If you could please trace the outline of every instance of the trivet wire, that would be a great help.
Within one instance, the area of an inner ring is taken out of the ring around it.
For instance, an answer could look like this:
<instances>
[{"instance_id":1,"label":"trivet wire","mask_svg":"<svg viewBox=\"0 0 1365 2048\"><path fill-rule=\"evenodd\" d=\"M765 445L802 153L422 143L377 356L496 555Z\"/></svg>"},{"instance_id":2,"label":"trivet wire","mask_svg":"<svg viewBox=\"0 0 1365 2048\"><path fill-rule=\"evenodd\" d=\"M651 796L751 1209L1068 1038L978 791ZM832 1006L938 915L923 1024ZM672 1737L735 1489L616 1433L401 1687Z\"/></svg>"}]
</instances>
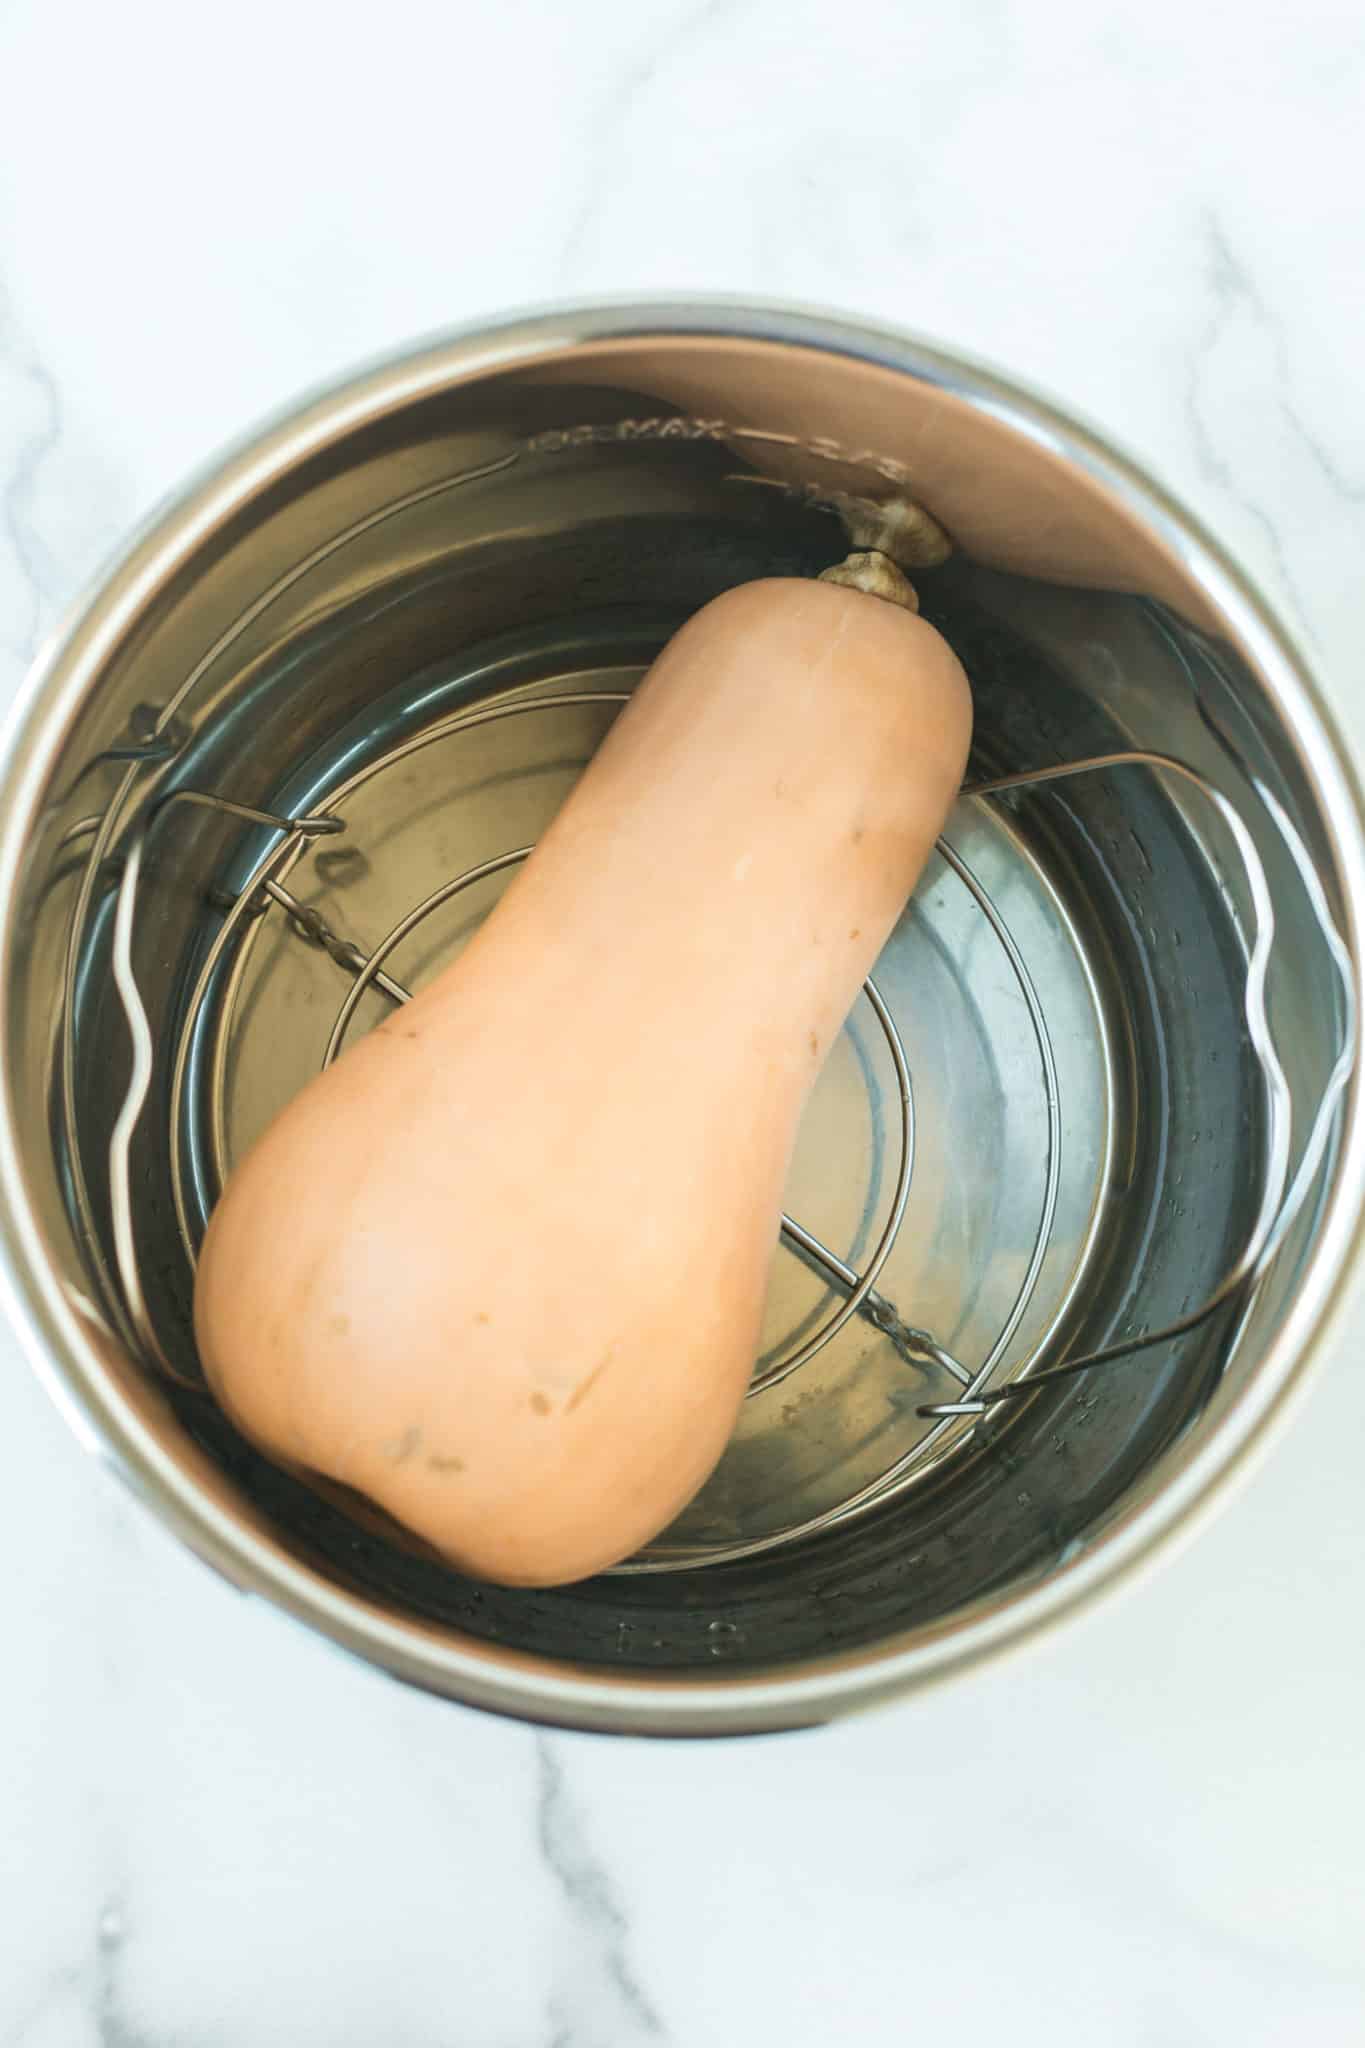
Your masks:
<instances>
[{"instance_id":1,"label":"trivet wire","mask_svg":"<svg viewBox=\"0 0 1365 2048\"><path fill-rule=\"evenodd\" d=\"M1251 785L1295 866L1341 983L1340 1047L1293 1174L1291 1099L1266 1006L1266 974L1276 935L1272 898L1256 843L1236 806L1202 774L1176 758L1143 750L1127 750L974 783L963 796L981 802L1059 784L1080 775L1140 770L1186 780L1214 808L1233 842L1245 877L1250 911L1244 1009L1248 1038L1264 1092L1266 1165L1255 1219L1241 1251L1211 1295L1179 1319L1051 1364L1015 1360L1008 1379L995 1380L1031 1302L1048 1246L1058 1184L1060 1081L1046 1019L1023 954L988 891L946 837L937 850L991 927L1017 981L1035 1037L1046 1104L1048 1157L1038 1225L1022 1283L997 1338L974 1369L905 1317L875 1286L904 1216L914 1162L913 1088L904 1045L873 978L864 987L897 1074L901 1153L889 1213L860 1271L793 1218L783 1217L783 1236L844 1295L831 1316L796 1351L755 1373L749 1397L759 1397L805 1366L856 1313L886 1335L909 1365L933 1365L959 1382L958 1398L922 1404L917 1412L934 1425L918 1444L846 1500L799 1525L743 1542L701 1546L661 1543L617 1570L633 1574L747 1557L826 1529L894 1493L941 1450L945 1434L1061 1379L1109 1366L1193 1330L1232 1300L1246 1301L1299 1213L1330 1141L1337 1107L1356 1065L1357 1023L1348 955L1314 864L1283 808L1259 780ZM118 849L111 969L133 1047L131 1073L109 1146L108 1171L113 1269L103 1257L76 1143L73 1002L80 939L73 925L59 1056L68 1147L78 1155L71 1181L97 1291L119 1331L156 1368L184 1387L203 1388L169 1361L148 1310L137 1248L130 1154L151 1090L157 1050L133 965L133 941L147 838L176 804L208 805L274 836L230 898L194 981L172 1058L169 1100L173 1194L180 1235L191 1266L196 1252L180 1147L192 1033L218 979L240 975L246 954L237 943L255 920L277 908L303 940L322 948L351 979L324 1051L324 1066L338 1055L361 999L373 987L397 1005L410 997L384 963L425 917L476 883L526 860L529 845L498 853L452 877L399 920L369 951L340 937L285 885L289 872L315 837L345 832L344 805L372 776L432 742L489 722L549 709L624 703L627 692L575 691L510 697L440 719L357 771L304 816L285 816L239 804L212 791L180 788L146 798ZM75 922L89 915L113 849L114 820L125 811L140 765L161 776L167 754L147 748L129 764L109 814L81 820L67 837L94 836L78 896ZM211 1152L218 1185L227 1171L224 1107L225 1003L211 1052Z\"/></svg>"}]
</instances>

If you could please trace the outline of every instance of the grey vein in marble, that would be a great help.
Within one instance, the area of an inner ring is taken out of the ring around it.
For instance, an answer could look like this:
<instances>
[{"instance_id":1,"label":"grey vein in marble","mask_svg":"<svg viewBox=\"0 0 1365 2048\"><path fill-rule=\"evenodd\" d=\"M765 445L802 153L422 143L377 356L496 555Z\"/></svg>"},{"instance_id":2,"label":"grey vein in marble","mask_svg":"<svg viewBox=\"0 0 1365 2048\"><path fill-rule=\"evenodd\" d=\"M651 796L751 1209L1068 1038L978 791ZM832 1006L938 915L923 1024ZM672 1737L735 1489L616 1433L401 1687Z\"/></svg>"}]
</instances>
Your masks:
<instances>
[{"instance_id":1,"label":"grey vein in marble","mask_svg":"<svg viewBox=\"0 0 1365 2048\"><path fill-rule=\"evenodd\" d=\"M1253 519L1262 531L1286 595L1293 604L1300 623L1304 622L1305 610L1277 522L1241 481L1246 466L1236 466L1222 453L1207 418L1205 394L1210 361L1224 335L1242 315L1248 316L1274 349L1282 356L1284 344L1243 266L1236 259L1217 217L1209 210L1204 218L1205 259L1204 278L1213 303L1205 329L1190 359L1186 395L1186 410L1191 437L1205 475L1232 499Z\"/></svg>"},{"instance_id":2,"label":"grey vein in marble","mask_svg":"<svg viewBox=\"0 0 1365 2048\"><path fill-rule=\"evenodd\" d=\"M635 102L646 92L674 51L683 46L691 54L701 33L732 14L736 0L692 0L690 4L671 15L642 40L634 55L617 70L609 70L609 85L595 121L591 152L583 182L583 197L566 235L557 271L561 285L567 288L584 267L592 229L606 194L615 150Z\"/></svg>"},{"instance_id":3,"label":"grey vein in marble","mask_svg":"<svg viewBox=\"0 0 1365 2048\"><path fill-rule=\"evenodd\" d=\"M1365 480L1353 477L1308 422L1294 389L1288 333L1215 213L1207 208L1202 219L1206 248L1205 279L1213 301L1211 317L1190 365L1186 402L1191 433L1204 473L1253 519L1264 535L1273 562L1305 635L1317 643L1319 609L1289 567L1289 535L1276 508L1266 505L1266 484L1271 481L1278 497L1292 503L1300 520L1306 512L1321 519L1324 530L1340 529L1342 508L1354 514L1365 502ZM1237 399L1252 430L1259 428L1262 446L1252 444L1235 462L1222 454L1208 417L1212 398L1225 384L1216 365L1217 350L1241 324L1259 353L1260 371L1253 384L1267 403L1260 417L1246 415L1246 396ZM1258 473L1263 482L1253 491L1244 480ZM1311 554L1304 566L1318 567Z\"/></svg>"},{"instance_id":4,"label":"grey vein in marble","mask_svg":"<svg viewBox=\"0 0 1365 2048\"><path fill-rule=\"evenodd\" d=\"M181 2030L171 2035L141 2026L130 2017L124 1989L122 1959L127 1937L127 1922L120 1902L107 1902L96 1924L93 1961L85 1966L69 1965L50 1975L39 1995L13 2028L0 2037L0 2048L24 2048L37 2037L48 2038L45 2025L58 2002L66 2000L89 2016L94 2037L102 2048L192 2048L209 2037L195 2035L193 2040Z\"/></svg>"},{"instance_id":5,"label":"grey vein in marble","mask_svg":"<svg viewBox=\"0 0 1365 2048\"><path fill-rule=\"evenodd\" d=\"M43 468L58 447L62 436L62 410L55 380L37 355L24 343L8 296L0 292L0 380L18 385L19 403L13 408L20 420L11 464L0 488L0 522L5 550L17 572L19 587L26 598L26 615L16 627L5 617L0 628L0 644L22 665L32 658L46 612L56 596L59 580L51 554L41 535L34 501Z\"/></svg>"},{"instance_id":6,"label":"grey vein in marble","mask_svg":"<svg viewBox=\"0 0 1365 2048\"><path fill-rule=\"evenodd\" d=\"M538 1777L537 1826L541 1856L559 1888L578 1939L589 1944L592 1970L583 1998L568 1996L557 1986L550 1999L551 2048L605 2048L608 2038L613 2045L668 2039L667 2029L634 1975L628 1956L629 1920L609 1876L588 1845L552 1738L542 1734L536 1740ZM602 2031L609 2015L617 2031L607 2036Z\"/></svg>"},{"instance_id":7,"label":"grey vein in marble","mask_svg":"<svg viewBox=\"0 0 1365 2048\"><path fill-rule=\"evenodd\" d=\"M117 1901L110 1901L101 1913L96 1934L96 1956L93 1977L93 2002L101 2048L183 2048L189 2048L183 2035L174 2043L165 2035L154 2035L132 2021L128 2016L122 1989L122 1960L127 1937L127 1925L123 1909Z\"/></svg>"}]
</instances>

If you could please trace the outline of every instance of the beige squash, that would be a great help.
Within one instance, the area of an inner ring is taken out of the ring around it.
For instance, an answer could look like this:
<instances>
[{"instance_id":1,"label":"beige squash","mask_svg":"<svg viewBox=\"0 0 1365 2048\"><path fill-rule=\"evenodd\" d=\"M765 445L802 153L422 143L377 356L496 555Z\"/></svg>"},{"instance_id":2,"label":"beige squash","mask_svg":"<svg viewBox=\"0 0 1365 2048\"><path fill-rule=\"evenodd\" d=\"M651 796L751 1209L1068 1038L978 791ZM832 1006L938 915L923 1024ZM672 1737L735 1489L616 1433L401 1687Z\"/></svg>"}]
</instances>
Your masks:
<instances>
[{"instance_id":1,"label":"beige squash","mask_svg":"<svg viewBox=\"0 0 1365 2048\"><path fill-rule=\"evenodd\" d=\"M498 908L450 968L310 1085L277 1119L231 1178L204 1243L196 1295L197 1336L210 1382L232 1418L271 1456L360 1490L470 1574L541 1586L577 1579L624 1557L664 1527L700 1487L724 1450L750 1375L793 1139L813 1077L914 885L958 787L970 736L970 693L957 660L934 629L899 605L827 582L771 580L740 587L709 603L668 644Z\"/></svg>"}]
</instances>

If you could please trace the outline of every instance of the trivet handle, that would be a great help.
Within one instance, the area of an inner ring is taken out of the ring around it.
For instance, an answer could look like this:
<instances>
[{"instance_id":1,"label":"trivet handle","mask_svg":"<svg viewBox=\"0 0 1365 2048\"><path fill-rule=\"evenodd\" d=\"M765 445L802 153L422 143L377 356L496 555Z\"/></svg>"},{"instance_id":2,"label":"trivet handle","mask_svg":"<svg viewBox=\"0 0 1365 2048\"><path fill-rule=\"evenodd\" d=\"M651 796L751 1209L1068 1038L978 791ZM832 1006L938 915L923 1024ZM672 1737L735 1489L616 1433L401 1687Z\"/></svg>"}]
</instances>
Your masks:
<instances>
[{"instance_id":1,"label":"trivet handle","mask_svg":"<svg viewBox=\"0 0 1365 2048\"><path fill-rule=\"evenodd\" d=\"M984 1374L956 1401L922 1405L916 1412L928 1420L981 1414L1005 1401L1022 1399L1049 1383L1130 1358L1141 1351L1191 1331L1255 1285L1275 1255L1302 1206L1326 1150L1339 1102L1357 1062L1358 1018L1350 955L1332 914L1320 877L1299 833L1281 804L1219 731L1218 735L1251 783L1298 872L1338 976L1342 998L1342 1036L1337 1058L1325 1085L1296 1171L1288 1178L1293 1106L1266 1008L1265 981L1275 935L1274 911L1263 864L1249 829L1237 808L1199 772L1173 757L1133 750L992 780L964 789L964 795L982 798L1114 768L1141 766L1176 775L1192 783L1218 811L1238 848L1251 896L1254 932L1247 974L1245 1015L1252 1048L1265 1081L1269 1123L1268 1166L1259 1212L1240 1256L1211 1295L1188 1314L1156 1330L1140 1332L996 1389L983 1386Z\"/></svg>"}]
</instances>

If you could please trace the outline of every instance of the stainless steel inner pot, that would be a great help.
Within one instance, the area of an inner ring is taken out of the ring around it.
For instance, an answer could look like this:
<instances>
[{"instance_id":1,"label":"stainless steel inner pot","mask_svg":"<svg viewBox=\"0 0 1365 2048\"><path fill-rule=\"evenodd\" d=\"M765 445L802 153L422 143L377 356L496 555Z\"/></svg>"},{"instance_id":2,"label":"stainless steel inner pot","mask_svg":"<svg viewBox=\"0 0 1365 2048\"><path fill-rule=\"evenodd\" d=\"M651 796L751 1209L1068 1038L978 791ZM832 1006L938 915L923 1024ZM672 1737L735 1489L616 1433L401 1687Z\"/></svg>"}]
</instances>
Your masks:
<instances>
[{"instance_id":1,"label":"stainless steel inner pot","mask_svg":"<svg viewBox=\"0 0 1365 2048\"><path fill-rule=\"evenodd\" d=\"M825 567L869 508L912 496L943 521L957 552L919 580L923 609L957 646L977 694L976 772L993 776L1126 749L1157 749L1192 765L1233 801L1257 843L1276 912L1268 1007L1289 1083L1296 1157L1341 1047L1341 989L1320 924L1256 785L1284 808L1310 852L1358 978L1362 851L1358 797L1301 660L1255 596L1187 517L1094 436L996 376L908 338L784 311L700 304L567 311L451 338L381 365L280 420L219 464L147 529L42 657L7 736L1 844L4 1228L12 1298L37 1362L82 1433L203 1557L365 1656L440 1693L531 1718L620 1731L719 1732L804 1724L939 1675L1027 1633L1127 1569L1222 1487L1295 1384L1344 1267L1362 1197L1362 1130L1354 1084L1309 1197L1259 1288L1193 1332L976 1417L936 1425L918 1413L956 1383L853 1313L825 1271L787 1246L776 1252L762 1369L815 1347L808 1362L752 1401L717 1477L636 1571L545 1594L472 1585L339 1495L308 1490L259 1459L194 1384L190 1252L232 1159L326 1054L383 1013L384 975L409 988L448 960L509 878L511 860L450 895L449 880L532 843L652 655L687 613L738 580ZM911 1080L914 1172L877 1290L973 1368L997 1346L1004 1380L1179 1316L1214 1290L1244 1245L1266 1177L1267 1118L1245 1024L1250 908L1226 830L1195 788L1128 767L957 809L931 870L875 972ZM786 1208L857 1273L884 1231L902 1168L899 1073L873 1009L859 1004L810 1104ZM128 1138L129 1238L121 1245L109 1169L135 1056L117 970L119 881L145 830L126 960L152 1045L148 1099ZM345 834L311 840L255 887L278 832L173 793L207 791L263 814L346 813ZM819 1535L788 1540L902 1461L905 1483ZM132 1259L167 1372L148 1361L119 1279ZM389 935L381 970L345 1005L357 965Z\"/></svg>"}]
</instances>

